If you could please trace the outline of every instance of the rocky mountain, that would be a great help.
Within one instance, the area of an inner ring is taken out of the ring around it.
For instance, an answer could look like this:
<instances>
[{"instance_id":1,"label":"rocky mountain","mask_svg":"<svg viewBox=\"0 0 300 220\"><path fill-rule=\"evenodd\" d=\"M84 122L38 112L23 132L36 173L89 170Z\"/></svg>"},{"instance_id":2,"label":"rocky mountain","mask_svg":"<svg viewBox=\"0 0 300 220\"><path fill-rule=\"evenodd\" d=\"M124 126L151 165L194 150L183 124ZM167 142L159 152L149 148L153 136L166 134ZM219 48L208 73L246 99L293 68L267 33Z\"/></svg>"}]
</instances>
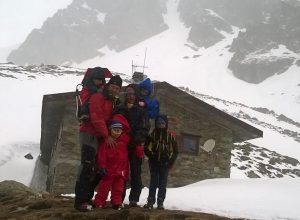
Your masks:
<instances>
[{"instance_id":1,"label":"rocky mountain","mask_svg":"<svg viewBox=\"0 0 300 220\"><path fill-rule=\"evenodd\" d=\"M198 47L209 47L215 44L224 38L222 32L232 33L234 26L240 29L238 36L234 40L232 45L227 45L234 54L228 66L236 77L250 83L259 83L272 75L282 73L295 63L299 66L299 56L294 55L300 51L300 30L299 26L300 14L300 2L295 0L288 1L278 0L245 0L241 1L235 0L225 1L219 0L209 1L203 0L199 1L195 0L182 0L179 5L179 9L183 20L186 25L192 27L188 39ZM272 54L272 50L278 49L282 46L286 50L279 54Z\"/></svg>"},{"instance_id":2,"label":"rocky mountain","mask_svg":"<svg viewBox=\"0 0 300 220\"><path fill-rule=\"evenodd\" d=\"M300 50L300 1L294 0L178 0L177 10L181 21L189 30L188 36L184 41L176 42L191 48L195 51L213 46L225 38L226 34L238 33L233 42L223 48L232 52L232 57L228 63L228 69L232 71L234 76L247 82L257 84L274 75L283 73L293 65L300 66L300 58L298 54ZM21 46L10 53L8 60L18 64L54 64L79 63L92 58L104 55L104 51L100 51L101 47L120 52L166 30L170 27L164 16L168 16L167 3L174 0L155 0L151 1L143 0L125 0L121 1L95 0L75 0L68 8L59 11L51 18L45 21L41 29L33 30ZM181 62L186 62L183 58Z\"/></svg>"},{"instance_id":3,"label":"rocky mountain","mask_svg":"<svg viewBox=\"0 0 300 220\"><path fill-rule=\"evenodd\" d=\"M42 63L49 64L61 64L70 61L81 62L87 59L102 55L97 50L106 46L117 51L123 50L166 29L167 25L164 23L162 15L165 10L164 5L160 0L149 1L145 0L123 1L112 1L102 0L98 1L92 0L75 0L67 9L58 11L52 18L49 18L39 30L33 30L24 43L16 50L11 53L7 60L20 64L38 64Z\"/></svg>"}]
</instances>

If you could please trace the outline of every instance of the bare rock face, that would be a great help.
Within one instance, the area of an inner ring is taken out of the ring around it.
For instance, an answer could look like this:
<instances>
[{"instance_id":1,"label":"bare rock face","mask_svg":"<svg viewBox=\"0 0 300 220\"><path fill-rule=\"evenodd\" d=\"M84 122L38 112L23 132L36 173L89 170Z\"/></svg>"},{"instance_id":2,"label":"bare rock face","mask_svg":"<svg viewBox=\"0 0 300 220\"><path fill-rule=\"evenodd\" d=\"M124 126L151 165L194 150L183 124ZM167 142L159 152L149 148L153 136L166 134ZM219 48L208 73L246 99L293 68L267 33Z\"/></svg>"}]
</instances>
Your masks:
<instances>
[{"instance_id":1,"label":"bare rock face","mask_svg":"<svg viewBox=\"0 0 300 220\"><path fill-rule=\"evenodd\" d=\"M296 159L286 156L281 155L273 151L268 150L251 144L247 143L243 145L239 145L235 146L233 153L234 161L238 161L242 162L242 165L238 165L237 163L232 163L232 166L240 170L243 170L247 177L252 178L280 178L285 177L300 178L300 172L299 168L300 162Z\"/></svg>"},{"instance_id":2,"label":"bare rock face","mask_svg":"<svg viewBox=\"0 0 300 220\"><path fill-rule=\"evenodd\" d=\"M36 29L31 32L23 44L9 55L8 60L18 64L62 64L68 62L80 62L94 57L103 55L99 49L106 46L110 49L120 51L148 38L168 28L164 22L162 15L165 5L158 0L111 1L101 0L97 1L93 0L74 0L69 7L63 10L59 10L53 17L46 20L41 29Z\"/></svg>"},{"instance_id":3,"label":"bare rock face","mask_svg":"<svg viewBox=\"0 0 300 220\"><path fill-rule=\"evenodd\" d=\"M79 212L73 208L74 199L69 197L55 196L48 193L38 193L34 192L29 188L22 184L14 181L4 181L0 183L0 219L18 219L39 220L43 219L62 220L80 219L91 220L101 219L118 220L147 220L149 219L158 220L162 219L167 220L175 219L190 220L225 220L229 218L201 213L165 210L161 211L157 210L146 210L140 207L134 208L130 208L126 206L124 210L114 210L110 207L102 209L97 209L87 213Z\"/></svg>"},{"instance_id":4,"label":"bare rock face","mask_svg":"<svg viewBox=\"0 0 300 220\"><path fill-rule=\"evenodd\" d=\"M29 160L32 160L33 158L33 156L29 153L24 156L24 157Z\"/></svg>"},{"instance_id":5,"label":"bare rock face","mask_svg":"<svg viewBox=\"0 0 300 220\"><path fill-rule=\"evenodd\" d=\"M186 26L191 28L188 40L197 47L209 47L217 43L225 37L224 33L229 34L233 32L233 28L236 27L242 30L229 46L233 55L228 67L233 73L235 77L247 82L257 84L274 75L284 73L292 64L300 65L295 54L300 52L300 29L298 23L300 19L300 4L298 1L288 0L284 1L278 0L242 0L244 1L230 0L225 1L219 0L181 0L179 6L179 10L182 20ZM284 52L278 53L280 51Z\"/></svg>"},{"instance_id":6,"label":"bare rock face","mask_svg":"<svg viewBox=\"0 0 300 220\"><path fill-rule=\"evenodd\" d=\"M0 199L3 200L4 198L21 197L26 197L35 196L38 194L23 184L15 181L5 180L7 181L0 182Z\"/></svg>"},{"instance_id":7,"label":"bare rock face","mask_svg":"<svg viewBox=\"0 0 300 220\"><path fill-rule=\"evenodd\" d=\"M187 39L183 42L179 42L197 51L202 47L207 48L212 46L224 39L236 30L241 30L237 37L226 46L234 54L228 66L234 76L249 83L257 84L274 75L283 73L292 65L299 65L299 59L297 55L300 51L300 2L293 0L225 0L180 0L178 6L179 18L186 27L190 28ZM166 30L168 26L163 17L166 12L167 0L125 0L121 1L93 0L74 0L66 9L60 10L51 18L47 19L41 28L33 30L19 48L11 52L7 59L17 64L52 64L61 65L75 62L79 63L97 56L102 56L105 52L100 50L106 47L111 50L122 51ZM284 52L277 54L274 50L282 51L284 47Z\"/></svg>"}]
</instances>

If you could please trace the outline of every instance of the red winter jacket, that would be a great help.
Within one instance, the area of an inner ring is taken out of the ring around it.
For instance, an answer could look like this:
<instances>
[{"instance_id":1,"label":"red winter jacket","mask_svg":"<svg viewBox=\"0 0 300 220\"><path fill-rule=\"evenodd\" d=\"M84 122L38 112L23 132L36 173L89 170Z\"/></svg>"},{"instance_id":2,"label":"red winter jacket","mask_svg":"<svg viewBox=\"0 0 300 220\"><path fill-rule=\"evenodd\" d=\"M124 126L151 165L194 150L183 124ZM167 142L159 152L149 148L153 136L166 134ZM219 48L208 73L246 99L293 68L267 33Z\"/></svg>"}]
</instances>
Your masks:
<instances>
[{"instance_id":1,"label":"red winter jacket","mask_svg":"<svg viewBox=\"0 0 300 220\"><path fill-rule=\"evenodd\" d=\"M112 120L116 120L122 123L124 129L123 132L120 137L115 140L116 142L116 146L115 148L111 148L107 146L106 142L102 142L99 148L97 158L98 167L106 169L107 173L107 177L111 176L121 176L126 180L128 179L129 171L128 148L128 144L130 140L128 133L129 129L129 125L126 119L122 115L118 114L113 116Z\"/></svg>"},{"instance_id":2,"label":"red winter jacket","mask_svg":"<svg viewBox=\"0 0 300 220\"><path fill-rule=\"evenodd\" d=\"M111 118L113 107L112 101L108 99L101 93L98 92L91 95L89 101L89 108L90 120L81 124L80 127L80 132L85 132L91 135L100 137L105 138L109 137L108 136L107 121ZM87 88L83 88L80 95L83 102L89 97L89 92Z\"/></svg>"}]
</instances>

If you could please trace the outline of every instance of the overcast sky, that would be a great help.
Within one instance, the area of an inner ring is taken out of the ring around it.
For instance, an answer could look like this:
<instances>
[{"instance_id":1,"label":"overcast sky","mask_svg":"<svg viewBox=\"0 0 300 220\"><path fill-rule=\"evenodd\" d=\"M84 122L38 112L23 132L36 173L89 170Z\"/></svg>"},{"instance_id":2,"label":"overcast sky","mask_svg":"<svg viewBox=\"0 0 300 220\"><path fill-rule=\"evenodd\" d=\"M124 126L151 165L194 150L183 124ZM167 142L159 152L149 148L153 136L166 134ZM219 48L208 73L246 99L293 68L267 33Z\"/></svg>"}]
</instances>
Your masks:
<instances>
[{"instance_id":1,"label":"overcast sky","mask_svg":"<svg viewBox=\"0 0 300 220\"><path fill-rule=\"evenodd\" d=\"M73 0L0 0L0 47L9 47L13 45L21 43L25 40L27 35L35 28L40 28L45 20L55 14L55 12L59 9L67 7Z\"/></svg>"}]
</instances>

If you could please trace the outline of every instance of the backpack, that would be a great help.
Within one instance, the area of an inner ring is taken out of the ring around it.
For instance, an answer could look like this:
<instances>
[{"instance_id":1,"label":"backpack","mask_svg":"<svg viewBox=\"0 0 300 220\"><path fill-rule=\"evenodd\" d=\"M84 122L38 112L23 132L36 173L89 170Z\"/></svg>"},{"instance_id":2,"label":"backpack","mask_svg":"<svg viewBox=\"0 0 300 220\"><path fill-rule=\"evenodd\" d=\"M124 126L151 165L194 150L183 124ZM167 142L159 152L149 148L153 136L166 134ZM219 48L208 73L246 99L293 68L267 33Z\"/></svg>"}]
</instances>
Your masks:
<instances>
[{"instance_id":1,"label":"backpack","mask_svg":"<svg viewBox=\"0 0 300 220\"><path fill-rule=\"evenodd\" d=\"M92 84L93 74L94 76L97 71L98 76L100 72L101 76L103 73L103 79L112 77L112 76L111 72L106 68L97 67L93 68L88 68L84 75L82 82L77 85L76 88L75 92L76 106L76 118L81 122L85 122L89 120L89 102L90 96L96 91L91 91L95 88L90 88ZM85 90L85 95L83 91L83 90Z\"/></svg>"},{"instance_id":2,"label":"backpack","mask_svg":"<svg viewBox=\"0 0 300 220\"><path fill-rule=\"evenodd\" d=\"M89 117L89 101L90 93L87 99L83 100L80 95L81 92L83 87L82 88L82 84L78 84L76 87L75 95L76 101L76 116L77 120L81 122L88 121Z\"/></svg>"}]
</instances>

